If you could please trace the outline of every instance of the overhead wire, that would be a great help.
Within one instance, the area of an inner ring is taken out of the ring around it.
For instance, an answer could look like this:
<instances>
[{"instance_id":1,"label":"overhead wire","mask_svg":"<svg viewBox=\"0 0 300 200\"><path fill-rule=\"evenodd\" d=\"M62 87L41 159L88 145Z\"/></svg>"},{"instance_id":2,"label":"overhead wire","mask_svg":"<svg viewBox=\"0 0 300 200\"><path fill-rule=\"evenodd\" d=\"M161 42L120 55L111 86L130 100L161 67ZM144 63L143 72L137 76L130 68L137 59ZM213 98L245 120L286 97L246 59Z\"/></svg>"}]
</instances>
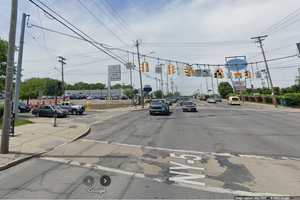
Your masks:
<instances>
[{"instance_id":1,"label":"overhead wire","mask_svg":"<svg viewBox=\"0 0 300 200\"><path fill-rule=\"evenodd\" d=\"M50 16L62 25L81 38L92 45L93 46L104 53L123 64L126 63L122 58L120 58L112 53L101 47L95 44L95 40L82 31L67 20L60 15L55 11L39 0L37 0L41 5L36 3L34 0L27 0L31 3L40 9L45 13ZM53 13L61 19L59 19L45 9L46 8L49 10ZM42 5L45 7L45 8L42 7L41 4ZM72 26L73 28L69 27ZM67 25L68 24L70 25ZM75 29L77 30L74 30Z\"/></svg>"},{"instance_id":2,"label":"overhead wire","mask_svg":"<svg viewBox=\"0 0 300 200\"><path fill-rule=\"evenodd\" d=\"M95 20L99 23L107 30L123 44L126 45L129 45L124 41L113 31L96 15L80 0L77 0L78 3L79 1L79 5L85 9Z\"/></svg>"}]
</instances>

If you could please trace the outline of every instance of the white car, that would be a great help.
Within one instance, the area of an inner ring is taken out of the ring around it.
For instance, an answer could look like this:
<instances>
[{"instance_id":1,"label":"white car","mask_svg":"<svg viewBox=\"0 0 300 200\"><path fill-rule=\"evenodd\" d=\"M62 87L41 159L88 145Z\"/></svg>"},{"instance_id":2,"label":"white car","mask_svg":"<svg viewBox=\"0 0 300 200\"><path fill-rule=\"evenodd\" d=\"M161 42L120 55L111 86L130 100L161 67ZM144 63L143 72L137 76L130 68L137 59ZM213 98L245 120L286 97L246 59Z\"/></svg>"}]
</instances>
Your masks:
<instances>
[{"instance_id":1,"label":"white car","mask_svg":"<svg viewBox=\"0 0 300 200\"><path fill-rule=\"evenodd\" d=\"M216 103L217 102L215 98L208 98L207 101L209 103Z\"/></svg>"},{"instance_id":2,"label":"white car","mask_svg":"<svg viewBox=\"0 0 300 200\"><path fill-rule=\"evenodd\" d=\"M236 96L230 96L228 100L228 104L231 105L241 105L240 100L240 98Z\"/></svg>"}]
</instances>

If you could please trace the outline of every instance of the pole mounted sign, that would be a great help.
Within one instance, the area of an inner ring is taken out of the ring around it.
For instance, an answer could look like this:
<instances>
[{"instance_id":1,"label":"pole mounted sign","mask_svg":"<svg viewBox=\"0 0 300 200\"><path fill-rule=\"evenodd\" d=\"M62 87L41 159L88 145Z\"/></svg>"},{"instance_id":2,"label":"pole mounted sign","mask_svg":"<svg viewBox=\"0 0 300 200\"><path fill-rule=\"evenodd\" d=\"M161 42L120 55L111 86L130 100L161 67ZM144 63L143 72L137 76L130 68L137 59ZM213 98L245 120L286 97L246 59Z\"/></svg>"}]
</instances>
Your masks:
<instances>
[{"instance_id":1,"label":"pole mounted sign","mask_svg":"<svg viewBox=\"0 0 300 200\"><path fill-rule=\"evenodd\" d=\"M108 68L108 74L110 78L110 81L121 81L121 65L109 65Z\"/></svg>"}]
</instances>

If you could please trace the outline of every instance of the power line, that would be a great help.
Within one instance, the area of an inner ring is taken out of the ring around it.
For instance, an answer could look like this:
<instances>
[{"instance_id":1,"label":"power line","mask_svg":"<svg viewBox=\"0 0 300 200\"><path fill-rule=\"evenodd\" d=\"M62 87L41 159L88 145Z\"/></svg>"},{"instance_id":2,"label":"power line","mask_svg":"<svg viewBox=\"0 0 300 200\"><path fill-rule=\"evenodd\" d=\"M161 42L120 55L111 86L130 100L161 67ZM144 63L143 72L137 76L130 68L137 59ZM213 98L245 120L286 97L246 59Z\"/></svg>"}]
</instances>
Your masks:
<instances>
[{"instance_id":1,"label":"power line","mask_svg":"<svg viewBox=\"0 0 300 200\"><path fill-rule=\"evenodd\" d=\"M285 24L289 22L289 21L293 19L298 15L300 14L300 8L297 8L297 9L280 20L272 25L265 29L264 33L273 34L276 32L281 31L279 30L283 29L284 25L286 26Z\"/></svg>"},{"instance_id":2,"label":"power line","mask_svg":"<svg viewBox=\"0 0 300 200\"><path fill-rule=\"evenodd\" d=\"M129 45L121 39L118 35L107 26L106 25L103 21L90 10L81 0L77 0L82 7L93 17L95 18L93 19L97 19L95 20L99 23L113 35L123 44L125 45Z\"/></svg>"},{"instance_id":3,"label":"power line","mask_svg":"<svg viewBox=\"0 0 300 200\"><path fill-rule=\"evenodd\" d=\"M102 1L95 1L95 4L99 9L104 11L103 14L109 18L113 20L110 20L116 25L118 29L124 32L125 34L130 35L136 35L129 29L128 25L129 26L122 18L119 14L113 7L110 3L109 1L104 0ZM98 4L100 3L103 5L104 9Z\"/></svg>"},{"instance_id":4,"label":"power line","mask_svg":"<svg viewBox=\"0 0 300 200\"><path fill-rule=\"evenodd\" d=\"M41 27L37 25L31 24L31 26L37 28L41 28L48 31L58 34L73 38L73 39L77 39L87 41L79 37L75 36L70 34L68 34L51 29L43 27ZM143 57L155 60L165 61L169 62L168 61L177 63L182 64L190 64L187 62L181 61L164 58L156 57L148 55L142 54L139 55L142 57ZM104 48L108 49L109 50L116 50L131 54L136 55L136 52L131 51L120 48L115 48L103 43L95 42L95 43L100 45ZM273 59L268 59L267 61L269 62L286 59L288 58L297 57L298 55L299 54L295 54L291 55L282 57L278 57ZM226 66L226 64L217 64L199 63L194 63L194 65L198 65L215 66ZM262 63L265 61L253 61L246 64L257 64Z\"/></svg>"},{"instance_id":5,"label":"power line","mask_svg":"<svg viewBox=\"0 0 300 200\"><path fill-rule=\"evenodd\" d=\"M89 43L96 48L104 53L108 55L119 62L124 64L127 62L122 59L104 49L95 44L95 40L82 31L71 23L56 12L45 4L39 0L37 0L37 1L49 10L55 14L60 18L63 20L63 21L62 21L53 15L48 11L44 8L32 0L28 0L29 2L33 4L37 7L39 8L45 13L50 16L62 25L67 28L74 33L84 40ZM73 28L69 27L72 26ZM63 22L64 20L66 22ZM70 25L67 25L68 24ZM77 30L74 30L75 29Z\"/></svg>"}]
</instances>

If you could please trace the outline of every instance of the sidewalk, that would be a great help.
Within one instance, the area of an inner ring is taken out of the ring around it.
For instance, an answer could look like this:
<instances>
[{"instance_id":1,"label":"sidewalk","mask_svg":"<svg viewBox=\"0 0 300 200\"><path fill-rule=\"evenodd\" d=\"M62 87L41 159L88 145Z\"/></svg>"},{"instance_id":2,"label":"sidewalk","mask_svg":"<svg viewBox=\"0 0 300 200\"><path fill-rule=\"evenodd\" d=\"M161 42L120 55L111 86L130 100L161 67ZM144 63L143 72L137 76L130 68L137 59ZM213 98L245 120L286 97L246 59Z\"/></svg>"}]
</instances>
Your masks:
<instances>
[{"instance_id":1,"label":"sidewalk","mask_svg":"<svg viewBox=\"0 0 300 200\"><path fill-rule=\"evenodd\" d=\"M35 123L19 126L15 128L15 136L10 138L10 142L9 147L10 153L6 154L0 154L0 170L3 170L20 163L31 158L50 151L65 144L70 143L83 136L89 133L91 126L97 123L99 123L111 118L133 111L138 111L147 109L147 105L145 108L139 106L135 107L129 107L99 110L89 110L95 114L88 113L87 115L77 116L71 116L67 118L57 118L57 127L53 127L54 118L47 118L29 117L28 119Z\"/></svg>"},{"instance_id":2,"label":"sidewalk","mask_svg":"<svg viewBox=\"0 0 300 200\"><path fill-rule=\"evenodd\" d=\"M53 127L53 118L31 118L29 119L35 123L16 127L15 130L15 136L10 138L9 151L11 152L7 154L0 154L0 170L2 170L17 164L25 160L38 155L49 151L59 146L75 140L79 138L88 133L90 129L87 124L79 123L70 120L58 119L57 127Z\"/></svg>"}]
</instances>

